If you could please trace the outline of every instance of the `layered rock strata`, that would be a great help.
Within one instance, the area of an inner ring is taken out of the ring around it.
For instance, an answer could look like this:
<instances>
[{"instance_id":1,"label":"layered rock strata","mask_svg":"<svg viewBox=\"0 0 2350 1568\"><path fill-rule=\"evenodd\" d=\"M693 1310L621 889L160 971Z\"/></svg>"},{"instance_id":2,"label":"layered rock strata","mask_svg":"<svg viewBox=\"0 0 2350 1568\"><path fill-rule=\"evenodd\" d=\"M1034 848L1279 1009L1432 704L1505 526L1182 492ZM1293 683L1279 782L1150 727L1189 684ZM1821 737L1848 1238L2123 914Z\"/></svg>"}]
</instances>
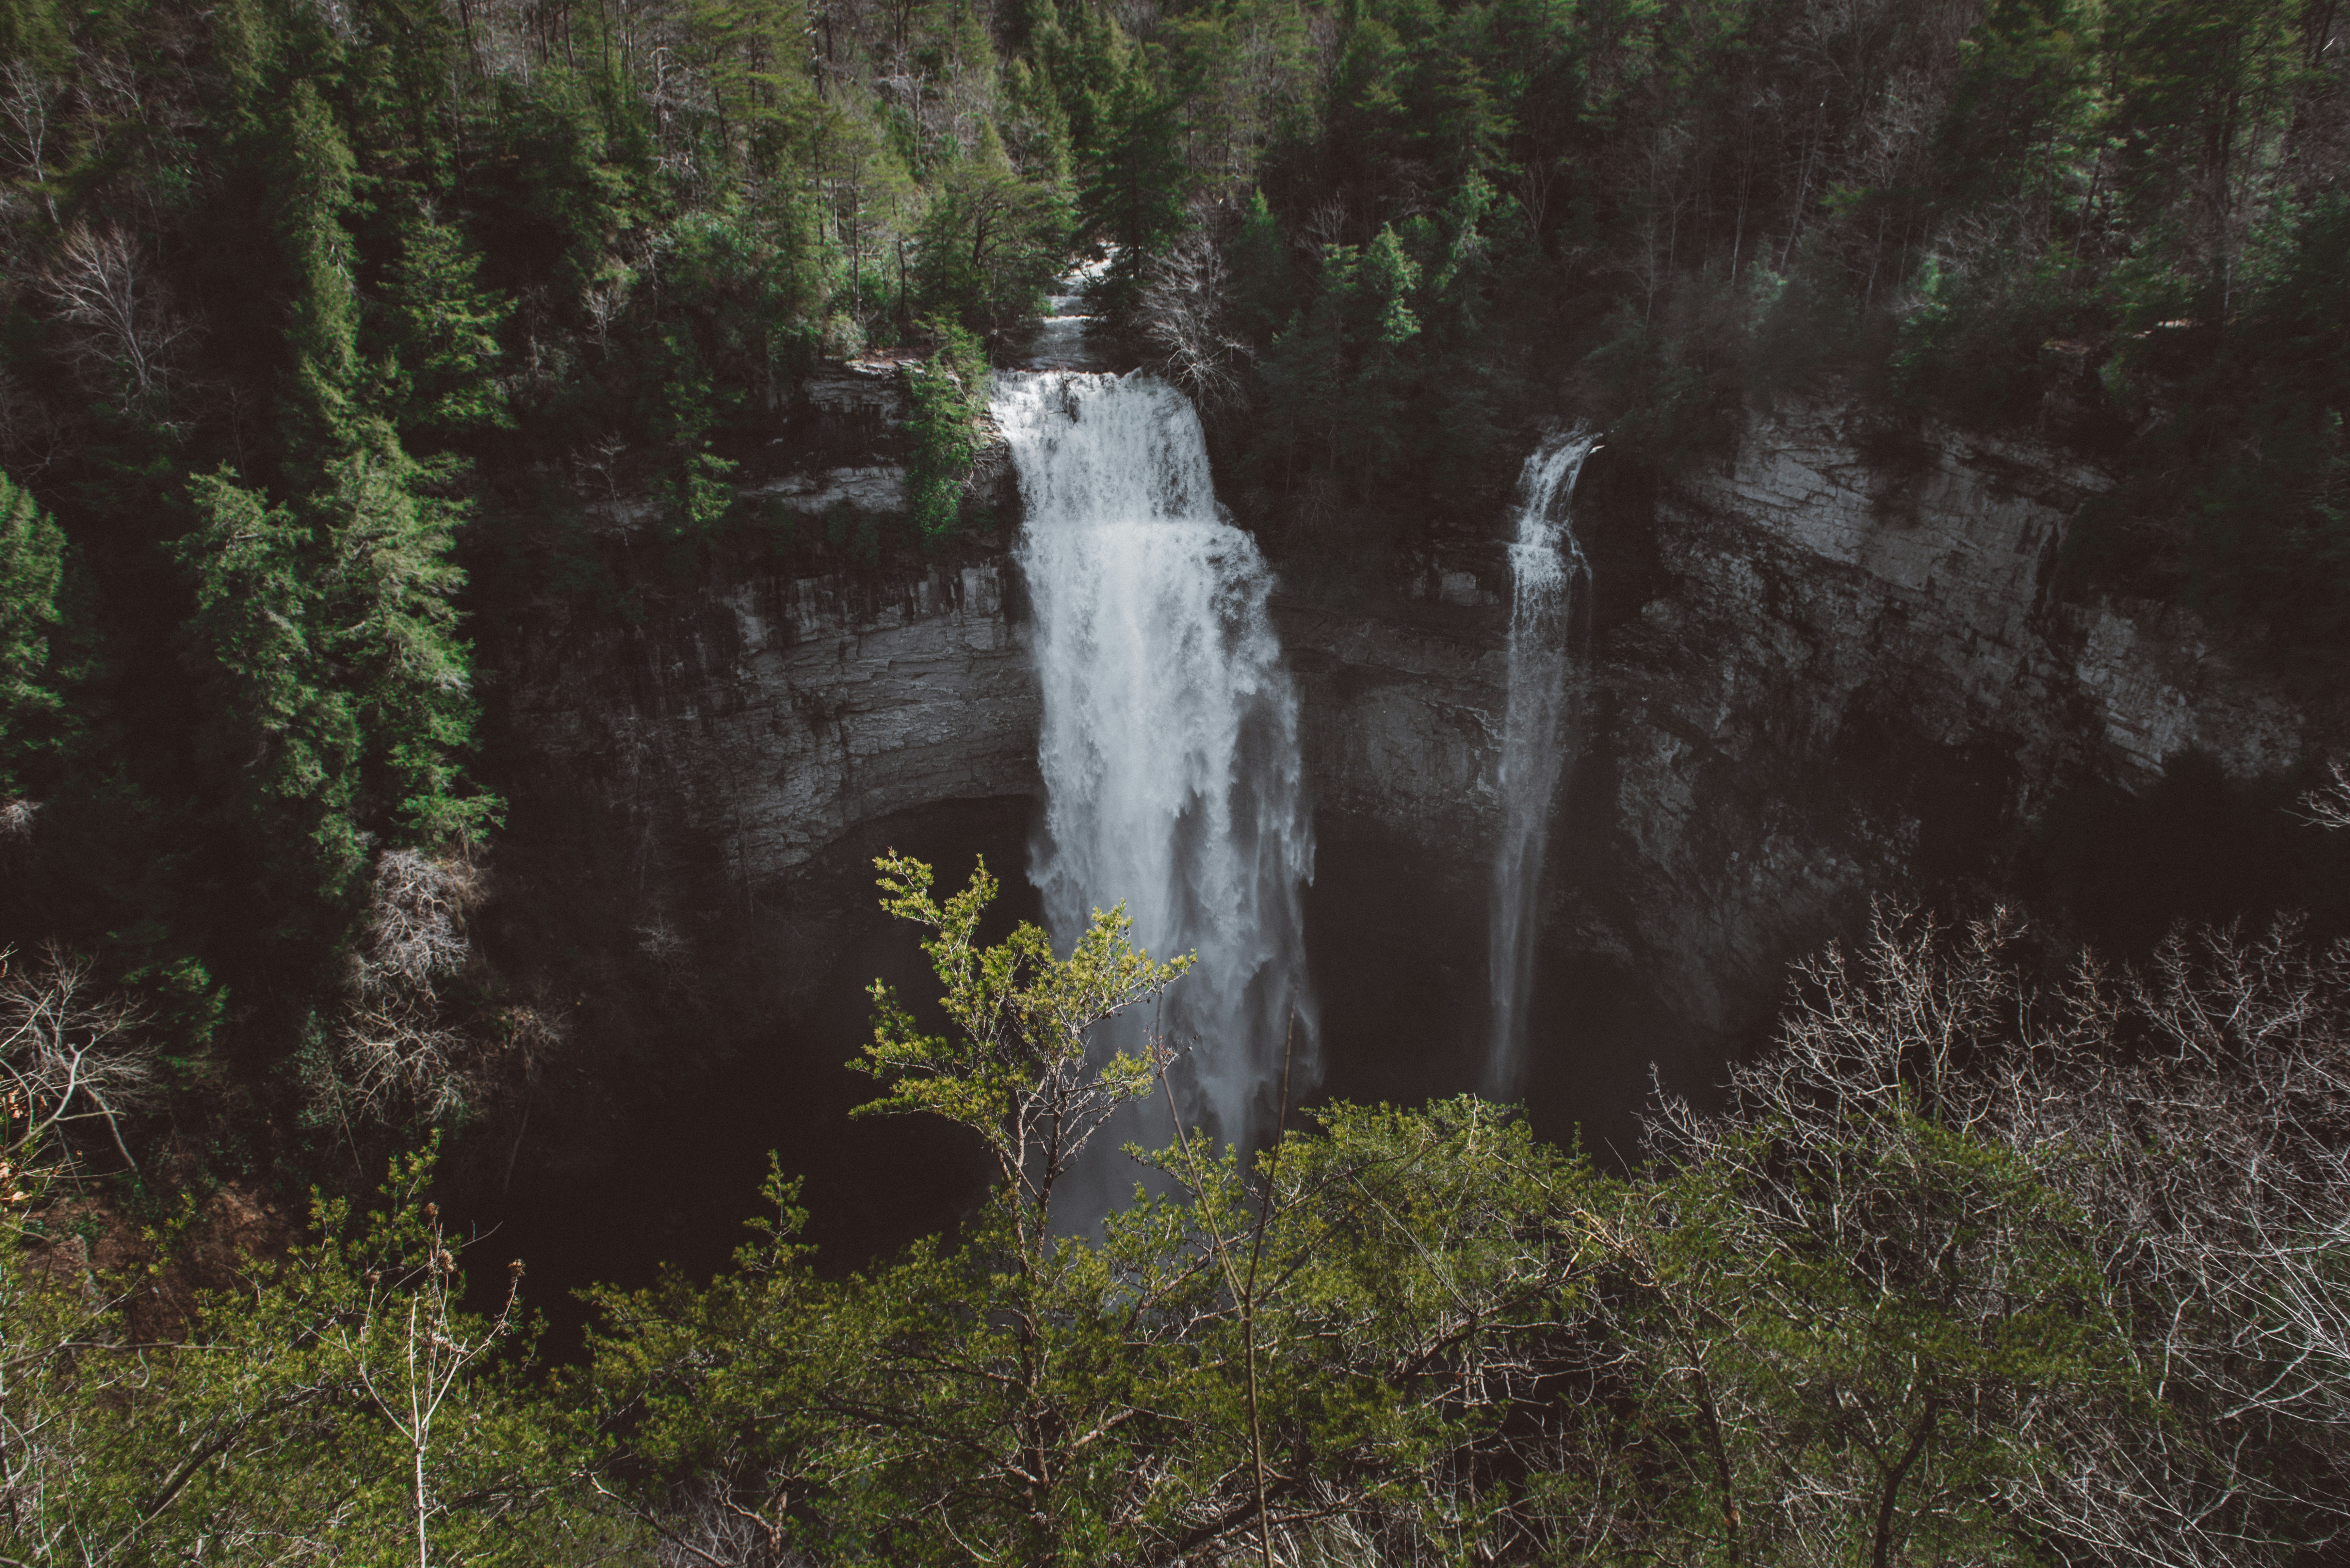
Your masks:
<instances>
[{"instance_id":1,"label":"layered rock strata","mask_svg":"<svg viewBox=\"0 0 2350 1568\"><path fill-rule=\"evenodd\" d=\"M1887 452L1817 408L1757 423L1732 461L1650 496L1580 509L1599 605L1585 732L1545 881L1545 962L1593 957L1618 966L1692 1031L1731 1032L1768 1012L1790 957L1856 920L1867 893L1956 878L1996 892L1997 850L2058 791L2087 780L2140 788L2190 746L2246 776L2283 769L2311 748L2314 722L2185 612L2138 602L2064 600L2054 594L2060 535L2098 477L2045 450L1946 433ZM755 575L671 597L665 610L625 625L577 614L505 639L504 706L532 747L588 782L655 847L697 840L743 890L772 884L880 816L939 802L1035 794L1037 696L1006 565L979 554L910 574ZM1301 686L1305 766L1322 841L1409 853L1413 865L1482 899L1499 818L1494 784L1505 701L1506 564L1498 542L1462 532L1421 562L1418 575L1347 606L1305 593L1278 598L1274 613ZM768 475L754 493L805 517L891 507L903 490L886 432L886 376L844 370L813 415L836 466Z\"/></svg>"},{"instance_id":2,"label":"layered rock strata","mask_svg":"<svg viewBox=\"0 0 2350 1568\"><path fill-rule=\"evenodd\" d=\"M663 615L626 626L579 619L535 628L515 667L500 671L508 716L542 756L598 789L608 805L657 842L695 837L720 847L728 877L748 889L802 865L862 822L941 801L1035 794L1038 701L1025 649L1003 611L1003 566L984 559L885 579L846 575L767 576L684 595Z\"/></svg>"},{"instance_id":3,"label":"layered rock strata","mask_svg":"<svg viewBox=\"0 0 2350 1568\"><path fill-rule=\"evenodd\" d=\"M2311 726L2275 681L2242 667L2192 615L2148 603L2060 601L2052 592L2063 528L2098 477L2041 449L1946 434L1885 457L1841 429L1835 410L1813 410L1760 424L1726 466L1684 476L1640 512L1578 515L1596 564L1602 610L1578 772L1557 828L1547 900L1547 952L1605 954L1636 973L1669 1011L1703 1032L1739 1027L1776 997L1788 958L1855 920L1865 895L1935 879L1991 877L1998 846L2058 791L2088 779L2142 788L2181 750L2199 749L2239 776L2278 772L2304 753ZM1495 830L1507 582L1500 552L1473 543L1439 550L1398 604L1347 614L1295 603L1283 625L1305 687L1308 758L1323 832L1382 837L1437 851L1471 876L1482 873Z\"/></svg>"}]
</instances>

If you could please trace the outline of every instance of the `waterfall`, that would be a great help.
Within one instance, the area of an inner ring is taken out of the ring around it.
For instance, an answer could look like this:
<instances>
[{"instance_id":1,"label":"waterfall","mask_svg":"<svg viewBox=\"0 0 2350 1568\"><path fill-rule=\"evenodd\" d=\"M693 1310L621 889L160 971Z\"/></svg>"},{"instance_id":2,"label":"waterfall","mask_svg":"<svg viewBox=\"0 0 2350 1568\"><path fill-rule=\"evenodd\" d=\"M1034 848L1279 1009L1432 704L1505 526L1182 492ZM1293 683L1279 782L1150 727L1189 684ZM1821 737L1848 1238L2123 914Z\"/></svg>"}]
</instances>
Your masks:
<instances>
[{"instance_id":1,"label":"waterfall","mask_svg":"<svg viewBox=\"0 0 2350 1568\"><path fill-rule=\"evenodd\" d=\"M1080 265L1056 281L1046 297L1047 308L1021 359L1025 367L1035 369L1090 369L1101 362L1087 336L1098 318L1086 312L1086 290L1107 274L1111 261L1105 258Z\"/></svg>"},{"instance_id":2,"label":"waterfall","mask_svg":"<svg viewBox=\"0 0 2350 1568\"><path fill-rule=\"evenodd\" d=\"M1197 951L1198 967L1170 992L1163 1026L1190 1050L1187 1117L1243 1146L1270 1132L1290 1010L1300 1009L1294 1083L1312 1082L1300 898L1313 853L1301 780L1296 697L1265 608L1273 577L1252 538L1224 520L1214 498L1200 421L1180 391L1146 375L1000 372L993 411L1012 449L1027 519L1016 553L1034 607L1034 647L1044 702L1039 761L1047 795L1045 829L1031 868L1057 941L1073 940L1093 909L1125 901L1138 942L1157 958Z\"/></svg>"},{"instance_id":3,"label":"waterfall","mask_svg":"<svg viewBox=\"0 0 2350 1568\"><path fill-rule=\"evenodd\" d=\"M1547 441L1528 459L1522 474L1516 535L1509 551L1514 588L1508 646L1508 691L1499 780L1503 822L1495 866L1490 937L1492 1030L1486 1092L1498 1098L1511 1097L1521 1087L1523 1072L1524 1017L1531 992L1538 888L1547 846L1551 811L1566 755L1573 700L1570 680L1582 634L1579 599L1588 594L1589 571L1571 526L1572 491L1596 438L1580 431Z\"/></svg>"}]
</instances>

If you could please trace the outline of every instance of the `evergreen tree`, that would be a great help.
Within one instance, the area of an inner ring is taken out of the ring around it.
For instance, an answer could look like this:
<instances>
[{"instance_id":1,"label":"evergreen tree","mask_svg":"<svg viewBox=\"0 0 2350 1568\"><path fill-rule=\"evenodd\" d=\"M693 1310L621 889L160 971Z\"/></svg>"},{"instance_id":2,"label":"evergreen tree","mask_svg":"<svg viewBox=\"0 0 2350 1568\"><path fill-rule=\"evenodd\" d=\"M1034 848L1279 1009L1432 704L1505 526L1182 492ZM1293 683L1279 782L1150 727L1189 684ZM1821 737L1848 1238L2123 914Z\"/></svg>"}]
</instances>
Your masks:
<instances>
[{"instance_id":1,"label":"evergreen tree","mask_svg":"<svg viewBox=\"0 0 2350 1568\"><path fill-rule=\"evenodd\" d=\"M358 369L357 335L359 315L351 239L341 220L351 201L356 161L337 117L307 77L291 85L276 135L276 221L295 283L286 338L295 367L286 405L288 452L304 471L317 472L348 444L357 412L350 400Z\"/></svg>"},{"instance_id":2,"label":"evergreen tree","mask_svg":"<svg viewBox=\"0 0 2350 1568\"><path fill-rule=\"evenodd\" d=\"M1102 305L1112 313L1131 306L1144 267L1182 227L1186 213L1185 171L1179 140L1178 105L1155 89L1143 68L1128 68L1102 106L1097 131L1097 140L1077 206L1080 232L1114 248Z\"/></svg>"},{"instance_id":3,"label":"evergreen tree","mask_svg":"<svg viewBox=\"0 0 2350 1568\"><path fill-rule=\"evenodd\" d=\"M1228 306L1232 325L1253 347L1266 347L1288 323L1295 306L1296 288L1290 243L1261 189L1252 191L1230 248L1232 277Z\"/></svg>"},{"instance_id":4,"label":"evergreen tree","mask_svg":"<svg viewBox=\"0 0 2350 1568\"><path fill-rule=\"evenodd\" d=\"M271 505L225 471L198 481L193 495L205 521L177 547L196 585L196 612L188 626L210 688L206 749L214 774L252 838L251 870L280 910L281 934L339 935L331 911L347 908L374 844L390 839L432 845L477 838L498 811L495 800L465 791L461 758L471 744L474 708L452 598L464 578L448 558L455 507L414 493L414 468L392 448L359 449L334 461L324 491L298 508ZM286 844L307 846L287 864Z\"/></svg>"},{"instance_id":5,"label":"evergreen tree","mask_svg":"<svg viewBox=\"0 0 2350 1568\"><path fill-rule=\"evenodd\" d=\"M491 293L479 283L478 258L469 254L459 233L421 209L403 222L400 258L390 267L386 292L390 322L380 397L402 440L424 451L442 449L473 431L514 425L504 389L494 375L503 354L497 337L513 310L512 303Z\"/></svg>"},{"instance_id":6,"label":"evergreen tree","mask_svg":"<svg viewBox=\"0 0 2350 1568\"><path fill-rule=\"evenodd\" d=\"M919 231L920 259L914 283L915 299L925 312L947 315L973 331L992 334L1035 315L1045 289L1063 267L1068 215L1060 193L1024 182L1012 165L992 124L983 130L978 150L948 164Z\"/></svg>"},{"instance_id":7,"label":"evergreen tree","mask_svg":"<svg viewBox=\"0 0 2350 1568\"><path fill-rule=\"evenodd\" d=\"M51 740L63 707L52 663L51 638L60 620L58 597L64 576L66 544L62 530L38 508L30 492L0 472L0 793L16 794L26 787L26 768Z\"/></svg>"}]
</instances>

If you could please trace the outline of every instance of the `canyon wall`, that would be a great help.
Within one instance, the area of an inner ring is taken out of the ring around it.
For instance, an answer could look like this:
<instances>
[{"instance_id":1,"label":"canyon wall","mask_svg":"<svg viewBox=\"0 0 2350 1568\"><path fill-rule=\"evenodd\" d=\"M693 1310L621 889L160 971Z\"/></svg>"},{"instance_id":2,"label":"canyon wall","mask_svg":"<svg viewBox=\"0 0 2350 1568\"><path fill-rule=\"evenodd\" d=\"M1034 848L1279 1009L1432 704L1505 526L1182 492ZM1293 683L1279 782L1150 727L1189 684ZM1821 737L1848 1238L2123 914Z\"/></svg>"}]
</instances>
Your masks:
<instances>
[{"instance_id":1,"label":"canyon wall","mask_svg":"<svg viewBox=\"0 0 2350 1568\"><path fill-rule=\"evenodd\" d=\"M1600 600L1578 769L1554 837L1544 925L1548 961L1594 956L1635 975L1663 1009L1703 1036L1748 1025L1776 999L1788 959L1860 918L1869 893L1963 886L1997 897L2000 850L2057 793L2093 780L2141 789L2181 750L2199 749L2236 776L2278 773L2310 748L2312 725L2274 680L2245 668L2191 614L2147 602L2059 600L2052 592L2064 525L2099 479L2048 450L1940 431L1887 454L1843 429L1838 410L1811 408L1755 423L1731 462L1679 476L1644 506L1584 504L1577 514ZM1494 831L1508 586L1502 550L1482 540L1439 546L1393 602L1346 611L1293 603L1283 625L1306 689L1310 766L1323 833L1417 846L1472 878L1483 875Z\"/></svg>"},{"instance_id":2,"label":"canyon wall","mask_svg":"<svg viewBox=\"0 0 2350 1568\"><path fill-rule=\"evenodd\" d=\"M1610 965L1693 1038L1719 1040L1768 1012L1791 957L1858 919L1870 892L1957 885L1998 893L1998 850L2057 793L2088 780L2142 789L2182 748L2199 748L2238 775L2280 771L2311 748L2313 722L2186 612L2139 602L2059 599L2053 592L2062 529L2098 478L2045 450L1944 432L1885 452L1818 407L1756 422L1734 459L1627 504L1595 457L1577 516L1598 595L1585 728L1545 877L1543 962ZM639 836L655 882L667 847L691 842L747 895L792 887L794 874L868 824L916 806L1035 794L1037 701L1011 567L993 547L895 572L761 568L716 574L629 625L567 611L513 630L494 677L507 717L534 750L591 786ZM1506 566L1499 538L1461 528L1392 581L1351 597L1286 593L1274 609L1303 692L1305 760L1324 859L1393 860L1423 886L1393 893L1403 913L1440 889L1453 924L1479 921L1499 813L1494 784L1505 693ZM834 466L768 474L757 493L809 517L894 504L893 455L857 433L888 427L870 376L836 396Z\"/></svg>"},{"instance_id":3,"label":"canyon wall","mask_svg":"<svg viewBox=\"0 0 2350 1568\"><path fill-rule=\"evenodd\" d=\"M599 618L553 616L519 640L519 657L498 673L509 719L538 753L595 786L615 811L657 844L691 838L722 846L729 876L749 888L771 883L842 839L858 824L941 801L1035 794L1038 701L1024 642L1003 612L1003 566L986 558L886 576L776 573L690 589L635 625L613 625Z\"/></svg>"}]
</instances>

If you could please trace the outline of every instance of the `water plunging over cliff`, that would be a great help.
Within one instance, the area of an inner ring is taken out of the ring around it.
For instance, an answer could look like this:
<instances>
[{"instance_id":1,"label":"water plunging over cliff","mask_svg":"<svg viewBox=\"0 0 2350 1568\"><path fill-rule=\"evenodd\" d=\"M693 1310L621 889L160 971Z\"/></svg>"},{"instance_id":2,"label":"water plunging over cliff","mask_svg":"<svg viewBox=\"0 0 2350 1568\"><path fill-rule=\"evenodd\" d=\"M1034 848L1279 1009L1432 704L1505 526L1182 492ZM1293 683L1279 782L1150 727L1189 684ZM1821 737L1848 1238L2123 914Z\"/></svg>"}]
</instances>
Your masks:
<instances>
[{"instance_id":1,"label":"water plunging over cliff","mask_svg":"<svg viewBox=\"0 0 2350 1568\"><path fill-rule=\"evenodd\" d=\"M1199 966L1171 991L1165 1023L1173 1038L1192 1044L1193 1115L1222 1138L1243 1144L1269 1130L1289 1008L1301 1007L1295 1082L1311 1082L1299 896L1313 854L1302 792L1296 697L1265 609L1272 576L1253 540L1218 514L1200 423L1187 399L1156 379L1047 371L998 375L993 412L1012 448L1027 518L1017 554L1035 609L1035 650L1043 698L1040 763L1047 796L1045 837L1032 867L1055 938L1071 940L1094 908L1126 901L1138 943L1160 959L1196 950Z\"/></svg>"},{"instance_id":2,"label":"water plunging over cliff","mask_svg":"<svg viewBox=\"0 0 2350 1568\"><path fill-rule=\"evenodd\" d=\"M1499 779L1503 822L1494 876L1490 938L1492 1033L1486 1091L1498 1098L1514 1095L1522 1082L1524 1017L1530 994L1539 883L1546 852L1551 808L1564 766L1572 706L1570 678L1585 631L1578 601L1588 592L1589 570L1571 526L1571 493L1596 438L1580 431L1544 443L1526 462L1521 480L1521 509L1510 556L1514 587L1508 648L1508 695Z\"/></svg>"}]
</instances>

